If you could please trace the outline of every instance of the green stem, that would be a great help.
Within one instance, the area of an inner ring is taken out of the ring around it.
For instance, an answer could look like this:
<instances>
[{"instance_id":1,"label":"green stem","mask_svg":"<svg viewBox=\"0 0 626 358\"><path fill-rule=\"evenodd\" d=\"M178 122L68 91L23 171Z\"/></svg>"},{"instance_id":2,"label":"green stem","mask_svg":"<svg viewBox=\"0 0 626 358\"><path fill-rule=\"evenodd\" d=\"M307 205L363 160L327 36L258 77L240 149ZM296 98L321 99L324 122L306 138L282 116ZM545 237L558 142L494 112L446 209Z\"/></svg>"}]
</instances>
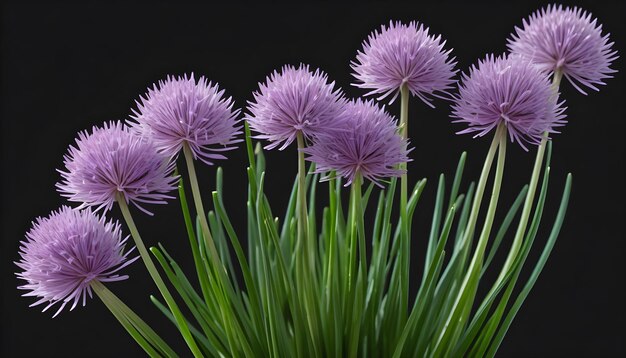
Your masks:
<instances>
[{"instance_id":1,"label":"green stem","mask_svg":"<svg viewBox=\"0 0 626 358\"><path fill-rule=\"evenodd\" d=\"M195 357L202 357L202 354L197 345L190 332L185 319L162 279L149 254L142 240L135 224L124 196L122 193L117 193L117 200L123 216L131 233L139 253L149 273L173 314L180 330L181 334Z\"/></svg>"},{"instance_id":2,"label":"green stem","mask_svg":"<svg viewBox=\"0 0 626 358\"><path fill-rule=\"evenodd\" d=\"M298 241L299 239L302 248L311 247L308 238L308 221L306 195L306 174L304 152L301 150L305 148L304 139L302 133L298 131L297 135L298 157L298 179L297 208L298 212L297 227ZM307 258L310 269L313 265L310 255L313 253L307 249L305 255Z\"/></svg>"},{"instance_id":3,"label":"green stem","mask_svg":"<svg viewBox=\"0 0 626 358\"><path fill-rule=\"evenodd\" d=\"M345 294L350 299L346 302L353 302L353 286L355 283L354 275L355 276L356 259L357 241L355 230L356 202L356 189L354 185L350 187L349 210L349 215L347 223L348 255L348 268Z\"/></svg>"},{"instance_id":4,"label":"green stem","mask_svg":"<svg viewBox=\"0 0 626 358\"><path fill-rule=\"evenodd\" d=\"M207 246L216 270L220 270L225 272L225 268L222 264L209 228L206 213L204 209L195 168L195 166L192 152L188 144L184 144L183 147L183 151L188 171L189 179L197 215L200 220L200 224L204 239Z\"/></svg>"},{"instance_id":5,"label":"green stem","mask_svg":"<svg viewBox=\"0 0 626 358\"><path fill-rule=\"evenodd\" d=\"M538 183L548 138L548 132L544 132L539 146L537 152L528 190L517 230L506 260L500 273L494 285L495 288L502 281L513 264L521 247L523 239L525 235L526 229L533 205L534 197ZM549 100L557 100L559 86L562 78L562 72L558 69L554 72L552 84L552 98Z\"/></svg>"},{"instance_id":6,"label":"green stem","mask_svg":"<svg viewBox=\"0 0 626 358\"><path fill-rule=\"evenodd\" d=\"M333 275L334 257L336 242L335 243L336 231L336 205L336 200L338 200L335 195L335 186L336 186L334 177L335 173L330 173L331 178L329 182L329 201L330 221L329 228L330 226L329 235L329 241L327 257L327 272L326 285L327 299L330 303L330 294L332 286Z\"/></svg>"},{"instance_id":7,"label":"green stem","mask_svg":"<svg viewBox=\"0 0 626 358\"><path fill-rule=\"evenodd\" d=\"M304 302L306 318L312 351L313 356L319 356L318 337L319 332L318 325L318 308L314 300L315 295L317 294L314 281L318 279L316 275L315 255L315 242L309 239L309 232L307 208L306 193L306 173L304 153L305 143L303 133L298 131L297 136L298 158L298 180L297 203L297 246L303 256L301 256L300 276L301 292Z\"/></svg>"},{"instance_id":8,"label":"green stem","mask_svg":"<svg viewBox=\"0 0 626 358\"><path fill-rule=\"evenodd\" d=\"M484 252L488 239L495 215L504 166L506 147L506 128L504 124L499 124L486 157L477 188L467 225L462 242L467 243L474 233L476 223L485 187L496 151L500 147L491 198L482 231L473 257L459 290L452 309L446 320L445 326L437 341L434 351L436 355L446 355L446 350L451 347L450 343L458 332L459 325L464 325L466 317L471 309L473 298L477 285Z\"/></svg>"},{"instance_id":9,"label":"green stem","mask_svg":"<svg viewBox=\"0 0 626 358\"><path fill-rule=\"evenodd\" d=\"M498 158L494 180L491 198L482 231L478 242L477 249L479 256L480 266L475 269L479 270L482 266L482 263L485 249L490 235L497 207L502 179L505 164L506 148L506 129L504 124L500 124L501 127L499 137L499 145Z\"/></svg>"},{"instance_id":10,"label":"green stem","mask_svg":"<svg viewBox=\"0 0 626 358\"><path fill-rule=\"evenodd\" d=\"M198 278L206 305L210 307L210 295L208 279L205 265L203 263L202 256L199 245L193 226L187 200L185 189L182 181L179 181L178 185L179 197L184 220L187 231L190 244Z\"/></svg>"},{"instance_id":11,"label":"green stem","mask_svg":"<svg viewBox=\"0 0 626 358\"><path fill-rule=\"evenodd\" d=\"M246 143L246 147L250 168L254 174L255 172L256 174L256 164L255 162L253 146L252 145L251 134L248 122L244 120L244 130Z\"/></svg>"},{"instance_id":12,"label":"green stem","mask_svg":"<svg viewBox=\"0 0 626 358\"><path fill-rule=\"evenodd\" d=\"M361 174L357 172L352 184L355 196L354 199L355 209L353 219L356 219L356 223L357 229L360 260L359 268L360 268L363 280L367 279L366 245L365 241L364 216L362 205L362 194L361 190L362 180ZM366 289L368 285L363 285L364 289Z\"/></svg>"},{"instance_id":13,"label":"green stem","mask_svg":"<svg viewBox=\"0 0 626 358\"><path fill-rule=\"evenodd\" d=\"M462 242L467 242L471 236L473 236L477 219L479 212L486 184L496 151L499 145L501 133L506 128L503 126L498 126L485 160L485 161L476 190L467 225Z\"/></svg>"},{"instance_id":14,"label":"green stem","mask_svg":"<svg viewBox=\"0 0 626 358\"><path fill-rule=\"evenodd\" d=\"M400 212L401 220L401 229L402 233L401 238L402 245L401 260L402 265L401 274L401 320L403 323L406 318L408 307L408 290L409 273L410 243L411 239L410 234L410 224L408 221L407 205L408 201L408 176L407 163L400 163L400 169L405 171L401 176ZM403 84L400 89L401 100L400 121L401 136L404 141L408 138L408 114L409 90L407 85Z\"/></svg>"},{"instance_id":15,"label":"green stem","mask_svg":"<svg viewBox=\"0 0 626 358\"><path fill-rule=\"evenodd\" d=\"M226 328L228 341L233 355L235 354L232 330L238 328L237 322L233 317L232 308L226 298L230 294L232 294L232 288L229 283L226 267L222 263L210 231L201 196L192 153L189 144L183 145L183 151L186 162L192 193L197 214L200 220L200 227L211 257L212 267L216 275L217 284L214 291L218 300L223 323ZM221 293L220 288L223 290Z\"/></svg>"}]
</instances>

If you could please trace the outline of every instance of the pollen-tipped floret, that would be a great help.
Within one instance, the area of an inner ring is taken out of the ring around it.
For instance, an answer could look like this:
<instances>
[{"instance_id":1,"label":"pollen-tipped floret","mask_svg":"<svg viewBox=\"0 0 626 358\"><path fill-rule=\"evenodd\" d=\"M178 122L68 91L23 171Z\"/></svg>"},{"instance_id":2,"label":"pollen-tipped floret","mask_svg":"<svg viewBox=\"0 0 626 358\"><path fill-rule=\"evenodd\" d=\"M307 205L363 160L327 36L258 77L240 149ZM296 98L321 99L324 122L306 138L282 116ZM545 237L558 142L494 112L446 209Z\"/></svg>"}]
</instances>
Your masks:
<instances>
[{"instance_id":1,"label":"pollen-tipped floret","mask_svg":"<svg viewBox=\"0 0 626 358\"><path fill-rule=\"evenodd\" d=\"M68 303L72 304L70 310L74 309L80 301L84 307L87 297L93 296L90 284L94 281L108 282L125 280L129 277L117 273L138 258L128 259L128 255L133 250L123 251L127 237L123 239L120 223L106 220L104 216L97 216L89 209L79 210L64 206L44 218L40 217L33 222L32 228L26 233L26 240L21 242L20 251L21 260L15 263L22 271L15 275L27 283L17 288L29 291L23 295L39 298L32 306L47 303L44 312L57 303L62 303L55 315L59 314Z\"/></svg>"},{"instance_id":2,"label":"pollen-tipped floret","mask_svg":"<svg viewBox=\"0 0 626 358\"><path fill-rule=\"evenodd\" d=\"M611 74L617 71L610 68L611 63L618 57L617 52L612 49L613 42L609 42L609 34L602 35L602 27L591 14L577 7L571 8L560 5L552 5L535 12L529 18L524 20L522 28L517 27L509 40L508 46L512 54L520 55L530 60L544 71L552 73L558 69L576 89L585 94L582 88L577 83L598 91L597 85L603 85L606 78L612 78Z\"/></svg>"},{"instance_id":3,"label":"pollen-tipped floret","mask_svg":"<svg viewBox=\"0 0 626 358\"><path fill-rule=\"evenodd\" d=\"M398 168L398 164L408 162L407 141L402 139L397 131L396 120L383 109L372 102L358 99L345 105L344 109L339 118L342 124L341 128L325 132L315 137L313 145L302 150L308 155L307 160L316 163L316 172L321 173L335 171L337 176L345 178L348 185L353 182L357 174L381 186L380 179L401 176L405 171Z\"/></svg>"},{"instance_id":4,"label":"pollen-tipped floret","mask_svg":"<svg viewBox=\"0 0 626 358\"><path fill-rule=\"evenodd\" d=\"M479 61L478 66L472 66L469 73L463 75L462 82L459 86L459 95L452 107L452 117L459 118L453 122L468 123L468 128L457 133L478 133L474 136L483 136L503 122L512 141L516 141L527 151L526 143L539 144L544 132L556 133L556 127L563 125L565 117L563 103L557 103L558 94L553 91L547 74L542 72L530 62L518 56L507 56L496 57L489 55L483 60Z\"/></svg>"},{"instance_id":5,"label":"pollen-tipped floret","mask_svg":"<svg viewBox=\"0 0 626 358\"><path fill-rule=\"evenodd\" d=\"M193 75L189 76L177 77L170 76L149 88L147 93L137 101L137 110L133 110L133 118L138 122L131 125L142 134L150 137L158 149L168 156L175 157L182 149L185 144L189 146L195 158L199 159L208 164L212 164L213 160L227 158L221 152L234 149L234 145L242 140L236 137L241 133L237 118L241 110L233 110L234 103L231 98L224 97L224 90L220 90L218 85L207 81L203 76L196 81Z\"/></svg>"},{"instance_id":6,"label":"pollen-tipped floret","mask_svg":"<svg viewBox=\"0 0 626 358\"><path fill-rule=\"evenodd\" d=\"M59 192L70 201L81 203L80 208L95 206L97 211L101 209L110 210L120 194L126 202L132 203L146 213L151 214L139 204L141 203L156 204L165 204L165 199L173 198L166 194L175 189L178 178L173 176L174 162L159 151L149 138L140 136L132 132L124 125L118 122L109 122L100 127L94 126L91 133L86 131L80 132L75 145L71 145L64 159L65 170L59 170L63 179L56 185Z\"/></svg>"},{"instance_id":7,"label":"pollen-tipped floret","mask_svg":"<svg viewBox=\"0 0 626 358\"><path fill-rule=\"evenodd\" d=\"M447 95L447 91L452 88L454 81L456 61L450 56L451 50L444 49L445 42L441 37L429 33L429 29L419 22L411 22L407 25L393 21L387 26L382 26L380 30L372 32L364 42L362 50L358 51L356 58L351 64L356 80L355 86L370 90L366 95L378 95L379 101L391 95L391 103L396 99L402 85L406 84L410 92L432 107L431 96Z\"/></svg>"},{"instance_id":8,"label":"pollen-tipped floret","mask_svg":"<svg viewBox=\"0 0 626 358\"><path fill-rule=\"evenodd\" d=\"M311 71L308 65L301 65L297 68L287 65L282 68L280 72L276 71L266 78L266 83L259 83L259 90L254 93L254 101L249 102L247 120L252 130L260 134L256 137L270 141L266 148L271 149L280 145L280 151L294 141L298 133L309 139L321 132L334 128L337 124L336 119L345 101L342 93L339 89L335 89L334 82L329 82L326 74L318 69Z\"/></svg>"}]
</instances>

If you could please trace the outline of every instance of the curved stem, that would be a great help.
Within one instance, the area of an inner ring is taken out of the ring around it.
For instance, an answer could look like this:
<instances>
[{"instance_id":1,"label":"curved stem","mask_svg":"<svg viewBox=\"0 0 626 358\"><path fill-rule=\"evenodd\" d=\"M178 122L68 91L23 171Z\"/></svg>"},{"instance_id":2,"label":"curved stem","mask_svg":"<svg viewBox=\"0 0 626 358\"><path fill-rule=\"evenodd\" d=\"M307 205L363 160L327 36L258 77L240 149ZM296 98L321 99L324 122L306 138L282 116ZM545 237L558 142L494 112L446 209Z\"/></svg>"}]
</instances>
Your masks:
<instances>
[{"instance_id":1,"label":"curved stem","mask_svg":"<svg viewBox=\"0 0 626 358\"><path fill-rule=\"evenodd\" d=\"M502 281L513 264L521 247L533 205L536 190L542 165L548 138L548 132L544 132L542 139L538 148L528 190L517 230L506 260L500 273L494 285L495 288ZM562 72L558 69L554 72L552 85L553 97L549 100L557 100L559 86L562 76Z\"/></svg>"},{"instance_id":2,"label":"curved stem","mask_svg":"<svg viewBox=\"0 0 626 358\"><path fill-rule=\"evenodd\" d=\"M465 319L471 309L473 299L477 285L484 253L495 215L504 168L506 148L506 126L501 123L497 128L489 150L486 157L477 188L467 225L462 242L467 243L474 233L476 223L485 187L496 151L499 147L498 160L490 202L481 234L469 267L460 287L452 309L446 320L445 326L437 340L434 350L436 356L440 355L445 356L449 346L449 342L458 331L458 327L465 324Z\"/></svg>"},{"instance_id":3,"label":"curved stem","mask_svg":"<svg viewBox=\"0 0 626 358\"><path fill-rule=\"evenodd\" d=\"M496 151L500 143L501 132L505 130L505 126L498 126L485 160L481 174L477 186L465 232L463 242L467 242L474 233L476 223L485 189L486 184Z\"/></svg>"},{"instance_id":4,"label":"curved stem","mask_svg":"<svg viewBox=\"0 0 626 358\"><path fill-rule=\"evenodd\" d=\"M502 128L499 137L499 144L498 157L492 192L487 213L485 219L485 220L477 246L477 253L479 257L480 266L482 266L482 261L486 245L488 241L495 216L505 164L506 150L506 129L503 124L501 124ZM476 268L480 269L481 267Z\"/></svg>"},{"instance_id":5,"label":"curved stem","mask_svg":"<svg viewBox=\"0 0 626 358\"><path fill-rule=\"evenodd\" d=\"M149 273L167 304L176 320L179 329L187 344L195 357L202 357L202 354L197 345L190 332L185 319L162 279L149 254L141 238L133 219L125 199L122 193L117 193L117 200L123 216L131 233L139 253Z\"/></svg>"},{"instance_id":6,"label":"curved stem","mask_svg":"<svg viewBox=\"0 0 626 358\"><path fill-rule=\"evenodd\" d=\"M183 151L188 171L189 179L197 215L200 220L200 224L204 239L207 246L216 270L220 270L225 271L226 269L222 264L209 228L206 213L204 209L195 168L193 156L188 144L186 142L183 146Z\"/></svg>"}]
</instances>

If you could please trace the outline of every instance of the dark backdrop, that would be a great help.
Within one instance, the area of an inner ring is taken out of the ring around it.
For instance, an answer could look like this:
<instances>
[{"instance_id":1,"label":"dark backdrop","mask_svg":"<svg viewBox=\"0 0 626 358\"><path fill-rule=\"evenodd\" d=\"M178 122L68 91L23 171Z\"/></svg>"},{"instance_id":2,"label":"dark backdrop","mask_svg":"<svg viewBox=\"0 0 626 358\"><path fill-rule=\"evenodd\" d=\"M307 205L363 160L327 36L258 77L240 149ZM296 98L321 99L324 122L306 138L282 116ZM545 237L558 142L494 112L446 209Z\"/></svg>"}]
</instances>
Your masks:
<instances>
[{"instance_id":1,"label":"dark backdrop","mask_svg":"<svg viewBox=\"0 0 626 358\"><path fill-rule=\"evenodd\" d=\"M72 312L64 312L56 318L27 306L35 300L19 297L15 275L18 245L34 216L43 215L65 203L54 190L63 154L77 132L107 120L126 119L135 100L150 84L170 74L197 73L219 82L243 107L260 80L282 64L304 62L323 69L352 97L365 93L352 87L349 64L366 35L391 19L421 21L446 38L463 71L487 52L502 53L508 33L543 2L516 3L502 2L474 4L437 1L422 6L416 1L409 4L295 5L249 5L234 3L210 5L117 2L109 4L4 4L2 20L2 239L0 245L2 280L2 356L139 356L143 354L97 298ZM500 356L623 356L626 350L624 343L624 253L624 62L620 57L613 66L620 71L600 92L584 96L563 82L569 124L555 137L551 188L537 247L544 242L557 208L567 171L574 174L573 194L563 230L543 274L518 315L501 348ZM410 165L411 181L426 176L430 181L416 214L414 249L415 272L421 265L438 172L452 173L461 150L468 150L467 178L477 179L489 141L454 135L461 127L450 123L448 103L437 101L434 111L414 99L410 109L410 136L415 147ZM163 242L185 268L191 269L186 238L177 202L153 208L156 216L135 215L147 243ZM156 290L139 262L126 270L132 279L109 286L184 353L180 337L150 303L147 295ZM245 152L242 148L228 154L229 160L219 163L225 168L225 204L240 234L245 226ZM276 212L282 212L296 168L294 148L268 155L267 193ZM525 153L516 145L509 146L501 208L509 205L530 174L534 153ZM578 2L598 17L623 57L626 40L623 23L624 7L617 2ZM199 172L206 199L213 184L214 168L202 166ZM397 114L397 103L388 109ZM122 218L115 209L110 216Z\"/></svg>"}]
</instances>

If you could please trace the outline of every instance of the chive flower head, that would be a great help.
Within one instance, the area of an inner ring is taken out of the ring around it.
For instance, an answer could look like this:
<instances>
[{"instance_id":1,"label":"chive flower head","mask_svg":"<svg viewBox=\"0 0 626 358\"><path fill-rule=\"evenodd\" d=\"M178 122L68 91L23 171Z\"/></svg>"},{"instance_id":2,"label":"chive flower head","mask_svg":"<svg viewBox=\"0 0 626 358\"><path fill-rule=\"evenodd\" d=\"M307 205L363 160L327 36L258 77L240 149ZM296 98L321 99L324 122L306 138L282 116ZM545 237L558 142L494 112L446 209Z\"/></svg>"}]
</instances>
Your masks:
<instances>
[{"instance_id":1,"label":"chive flower head","mask_svg":"<svg viewBox=\"0 0 626 358\"><path fill-rule=\"evenodd\" d=\"M45 217L39 217L33 223L20 247L20 261L15 263L22 271L16 274L18 278L27 282L17 288L28 291L22 296L31 296L39 299L30 306L47 304L43 312L60 302L60 306L54 316L58 315L69 302L72 310L81 302L84 307L88 296L92 298L92 290L90 285L93 281L108 282L125 280L129 277L117 273L139 257L128 259L128 255L135 249L124 252L125 243L128 237L123 238L120 224L116 221L107 221L104 216L97 216L89 208L82 210L74 209L64 206Z\"/></svg>"},{"instance_id":2,"label":"chive flower head","mask_svg":"<svg viewBox=\"0 0 626 358\"><path fill-rule=\"evenodd\" d=\"M602 35L602 27L591 14L576 7L571 8L560 5L551 5L532 14L529 18L524 20L521 28L517 27L507 43L511 53L520 55L532 61L542 70L550 73L561 71L564 77L579 91L584 94L583 86L598 91L597 85L604 85L603 80L610 77L617 71L610 68L612 62L618 58L616 51L612 49L613 43L609 41L609 34Z\"/></svg>"},{"instance_id":3,"label":"chive flower head","mask_svg":"<svg viewBox=\"0 0 626 358\"><path fill-rule=\"evenodd\" d=\"M239 109L234 110L232 98L224 96L224 90L220 89L217 83L208 82L205 77L201 77L196 81L193 75L178 77L170 76L149 88L146 94L136 101L137 109L133 109L132 118L137 122L132 124L134 129L151 138L157 148L167 156L176 157L186 143L190 147L195 159L199 159L205 163L211 165L215 159L227 159L221 152L234 149L236 144L242 140L236 137L241 133L241 127L238 123Z\"/></svg>"},{"instance_id":4,"label":"chive flower head","mask_svg":"<svg viewBox=\"0 0 626 358\"><path fill-rule=\"evenodd\" d=\"M276 71L266 78L266 83L259 83L259 90L253 94L254 100L249 102L247 120L252 130L260 134L256 138L267 140L271 143L265 147L271 149L279 146L281 151L295 140L299 132L306 138L310 139L314 136L337 126L336 118L345 102L342 92L335 88L334 82L329 82L327 75L319 69L311 71L308 65L301 64L298 68L288 65L284 66L280 72Z\"/></svg>"},{"instance_id":5,"label":"chive flower head","mask_svg":"<svg viewBox=\"0 0 626 358\"><path fill-rule=\"evenodd\" d=\"M398 164L408 162L407 140L403 140L398 133L397 121L382 108L371 101L365 101L358 99L347 103L339 118L342 124L341 128L325 132L315 137L312 145L302 150L308 155L307 160L316 163L316 173L335 171L337 175L347 180L346 185L350 185L358 174L380 186L383 178L402 176L405 171L398 168Z\"/></svg>"},{"instance_id":6,"label":"chive flower head","mask_svg":"<svg viewBox=\"0 0 626 358\"><path fill-rule=\"evenodd\" d=\"M444 49L445 42L440 35L436 36L430 33L428 28L421 23L412 21L407 25L391 21L388 26L383 25L380 29L371 33L362 45L362 50L358 51L356 58L351 64L356 80L355 87L371 90L365 95L378 95L379 101L391 95L390 103L395 100L402 86L406 85L411 94L420 98L423 102L433 108L431 96L442 97L449 97L448 92L454 83L455 69L456 63L455 58L450 56L451 49Z\"/></svg>"},{"instance_id":7,"label":"chive flower head","mask_svg":"<svg viewBox=\"0 0 626 358\"><path fill-rule=\"evenodd\" d=\"M454 123L466 123L469 127L457 133L476 133L475 137L483 136L502 123L505 124L511 140L517 142L524 150L528 150L525 144L539 144L544 132L557 133L556 128L565 124L563 102L557 102L558 94L554 92L547 74L542 72L530 62L518 56L506 56L496 57L489 55L477 65L472 66L468 74L463 74L462 82L459 86L459 94L452 107L452 117L457 118Z\"/></svg>"},{"instance_id":8,"label":"chive flower head","mask_svg":"<svg viewBox=\"0 0 626 358\"><path fill-rule=\"evenodd\" d=\"M62 180L56 184L58 192L70 201L81 203L80 208L95 206L97 211L101 209L110 210L120 193L126 201L132 203L147 214L152 215L140 204L165 204L165 199L173 198L166 194L175 189L178 178L173 173L175 163L159 151L149 138L140 136L130 131L128 127L118 122L109 122L100 127L94 126L91 132L85 131L79 133L75 145L70 146L64 158L65 170L59 170Z\"/></svg>"}]
</instances>

